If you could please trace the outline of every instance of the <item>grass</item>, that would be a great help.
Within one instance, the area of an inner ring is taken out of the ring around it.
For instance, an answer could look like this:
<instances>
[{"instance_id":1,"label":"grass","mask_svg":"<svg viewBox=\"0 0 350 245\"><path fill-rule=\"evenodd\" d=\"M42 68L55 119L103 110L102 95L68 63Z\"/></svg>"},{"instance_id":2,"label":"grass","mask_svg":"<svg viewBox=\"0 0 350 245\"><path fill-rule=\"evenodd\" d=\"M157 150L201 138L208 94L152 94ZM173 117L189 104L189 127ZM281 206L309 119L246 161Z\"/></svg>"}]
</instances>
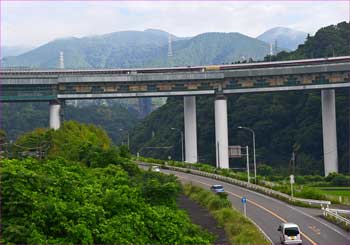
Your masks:
<instances>
[{"instance_id":1,"label":"grass","mask_svg":"<svg viewBox=\"0 0 350 245\"><path fill-rule=\"evenodd\" d=\"M324 187L320 188L316 188L320 191L325 194L329 195L333 195L346 197L350 197L350 188L348 187Z\"/></svg>"},{"instance_id":2,"label":"grass","mask_svg":"<svg viewBox=\"0 0 350 245\"><path fill-rule=\"evenodd\" d=\"M209 191L193 185L189 184L184 184L184 193L188 196L193 200L199 203L210 210L216 220L218 221L219 225L223 227L228 237L230 244L269 244L269 242L264 236L250 220L245 217L238 211L232 208L231 202L227 199L227 195L217 195Z\"/></svg>"}]
</instances>

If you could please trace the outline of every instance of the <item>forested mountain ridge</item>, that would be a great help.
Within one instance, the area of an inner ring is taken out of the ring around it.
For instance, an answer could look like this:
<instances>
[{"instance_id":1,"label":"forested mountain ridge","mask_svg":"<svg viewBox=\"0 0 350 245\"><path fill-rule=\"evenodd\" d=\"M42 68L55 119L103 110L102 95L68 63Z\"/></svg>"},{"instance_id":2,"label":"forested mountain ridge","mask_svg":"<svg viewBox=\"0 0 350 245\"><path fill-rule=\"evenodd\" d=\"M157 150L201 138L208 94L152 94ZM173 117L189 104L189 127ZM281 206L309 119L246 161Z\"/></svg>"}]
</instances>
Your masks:
<instances>
[{"instance_id":1,"label":"forested mountain ridge","mask_svg":"<svg viewBox=\"0 0 350 245\"><path fill-rule=\"evenodd\" d=\"M287 173L292 153L296 151L296 165L298 173L309 174L323 174L323 158L321 104L320 91L310 92L299 92L271 93L228 96L229 145L251 145L251 135L247 132L238 129L237 126L245 126L253 128L256 133L257 159L258 163L265 163ZM135 128L131 138L133 152L141 151L141 154L166 159L169 155L177 160L181 159L181 143L179 133L169 128L183 128L183 98L170 98L165 106L154 112ZM290 53L284 52L272 57L274 60L319 57L330 57L333 52L339 56L349 54L349 47L350 39L349 33L350 27L349 23L343 22L336 25L321 28L313 37L309 36L306 42L295 51ZM199 161L215 164L214 97L197 96L197 126ZM349 172L349 114L349 90L340 88L336 93L337 126L339 167L341 172ZM147 148L157 146L173 146L169 149L157 149ZM231 162L231 167L239 167L241 163L236 160Z\"/></svg>"},{"instance_id":2,"label":"forested mountain ridge","mask_svg":"<svg viewBox=\"0 0 350 245\"><path fill-rule=\"evenodd\" d=\"M138 120L137 112L130 109L128 111L124 106L117 104L110 106L92 105L81 108L70 106L64 106L63 110L64 114L64 120L74 120L85 123L91 123L103 127L108 133L115 144L120 144L123 140L126 142L127 133L137 124ZM0 119L1 124L1 128L5 130L8 140L15 140L18 136L35 128L44 128L49 126L49 107L48 103L6 103L1 106L2 116Z\"/></svg>"},{"instance_id":3,"label":"forested mountain ridge","mask_svg":"<svg viewBox=\"0 0 350 245\"><path fill-rule=\"evenodd\" d=\"M105 35L80 38L67 38L55 40L21 55L14 57L7 57L2 60L3 66L24 66L46 68L56 68L59 66L58 61L59 52L64 51L65 68L93 68L116 67L126 68L129 67L144 67L148 66L152 67L182 65L196 65L213 64L230 63L238 60L251 58L256 59L262 59L269 51L269 45L266 43L257 39L249 37L239 33L204 33L191 38L179 38L172 35L172 45L173 55L171 59L168 58L168 37L169 33L158 30L149 29L145 31L129 31L117 32Z\"/></svg>"}]
</instances>

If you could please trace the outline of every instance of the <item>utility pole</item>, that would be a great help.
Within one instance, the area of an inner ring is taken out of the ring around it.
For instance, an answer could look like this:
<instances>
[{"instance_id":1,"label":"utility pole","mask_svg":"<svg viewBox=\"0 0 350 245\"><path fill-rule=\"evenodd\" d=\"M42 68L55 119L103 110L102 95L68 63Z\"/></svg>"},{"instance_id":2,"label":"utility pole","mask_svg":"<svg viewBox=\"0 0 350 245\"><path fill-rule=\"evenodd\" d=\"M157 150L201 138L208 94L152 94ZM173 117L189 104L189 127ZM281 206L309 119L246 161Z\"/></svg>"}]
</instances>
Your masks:
<instances>
[{"instance_id":1,"label":"utility pole","mask_svg":"<svg viewBox=\"0 0 350 245\"><path fill-rule=\"evenodd\" d=\"M250 131L252 133L253 147L253 154L254 170L254 181L255 185L257 181L257 177L256 175L257 171L256 166L256 154L255 147L256 149L255 144L255 131L252 129L247 127L239 126L237 127L240 129L242 129Z\"/></svg>"},{"instance_id":2,"label":"utility pole","mask_svg":"<svg viewBox=\"0 0 350 245\"><path fill-rule=\"evenodd\" d=\"M248 183L250 183L250 177L249 162L249 148L250 147L246 146L246 159L247 171L247 175Z\"/></svg>"}]
</instances>

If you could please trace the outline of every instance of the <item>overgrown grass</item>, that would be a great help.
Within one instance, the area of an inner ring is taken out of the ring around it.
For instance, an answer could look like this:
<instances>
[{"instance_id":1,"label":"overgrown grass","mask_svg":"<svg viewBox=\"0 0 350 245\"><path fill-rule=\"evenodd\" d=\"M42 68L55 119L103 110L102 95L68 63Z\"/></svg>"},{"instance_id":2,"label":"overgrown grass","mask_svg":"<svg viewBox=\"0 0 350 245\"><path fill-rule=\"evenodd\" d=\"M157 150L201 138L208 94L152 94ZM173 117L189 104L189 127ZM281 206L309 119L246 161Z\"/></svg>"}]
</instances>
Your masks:
<instances>
[{"instance_id":1,"label":"overgrown grass","mask_svg":"<svg viewBox=\"0 0 350 245\"><path fill-rule=\"evenodd\" d=\"M188 196L193 200L196 201L206 208L208 208L218 222L224 229L228 237L230 244L269 244L268 240L264 236L250 220L245 217L239 212L232 208L231 202L227 198L227 194L221 195L217 195L209 191L193 185L191 184L184 184L184 193Z\"/></svg>"},{"instance_id":2,"label":"overgrown grass","mask_svg":"<svg viewBox=\"0 0 350 245\"><path fill-rule=\"evenodd\" d=\"M331 187L327 188L318 188L319 191L325 194L340 196L347 197L345 196L350 197L350 188L344 187Z\"/></svg>"},{"instance_id":3,"label":"overgrown grass","mask_svg":"<svg viewBox=\"0 0 350 245\"><path fill-rule=\"evenodd\" d=\"M350 226L342 222L341 222L334 217L333 217L329 215L325 216L323 216L323 218L337 225L343 229L348 232L350 231Z\"/></svg>"}]
</instances>

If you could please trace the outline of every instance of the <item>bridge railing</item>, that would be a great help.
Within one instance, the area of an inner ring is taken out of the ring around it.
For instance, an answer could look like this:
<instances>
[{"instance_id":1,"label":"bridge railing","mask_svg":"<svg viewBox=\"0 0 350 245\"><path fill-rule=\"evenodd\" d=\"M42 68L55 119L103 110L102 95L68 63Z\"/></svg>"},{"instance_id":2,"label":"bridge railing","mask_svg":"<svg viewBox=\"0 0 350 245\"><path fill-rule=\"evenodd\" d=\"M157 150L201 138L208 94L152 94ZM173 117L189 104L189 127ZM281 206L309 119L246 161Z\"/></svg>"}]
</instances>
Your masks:
<instances>
[{"instance_id":1,"label":"bridge railing","mask_svg":"<svg viewBox=\"0 0 350 245\"><path fill-rule=\"evenodd\" d=\"M148 166L151 165L156 165L162 168L177 171L189 173L201 176L219 180L233 184L255 191L283 200L290 203L294 204L298 202L303 204L315 206L316 205L321 207L325 206L328 208L331 203L330 201L299 198L292 197L284 193L254 184L228 177L216 174L206 172L188 168L184 168L167 165L156 164L152 164L143 162L137 162L140 164Z\"/></svg>"}]
</instances>

